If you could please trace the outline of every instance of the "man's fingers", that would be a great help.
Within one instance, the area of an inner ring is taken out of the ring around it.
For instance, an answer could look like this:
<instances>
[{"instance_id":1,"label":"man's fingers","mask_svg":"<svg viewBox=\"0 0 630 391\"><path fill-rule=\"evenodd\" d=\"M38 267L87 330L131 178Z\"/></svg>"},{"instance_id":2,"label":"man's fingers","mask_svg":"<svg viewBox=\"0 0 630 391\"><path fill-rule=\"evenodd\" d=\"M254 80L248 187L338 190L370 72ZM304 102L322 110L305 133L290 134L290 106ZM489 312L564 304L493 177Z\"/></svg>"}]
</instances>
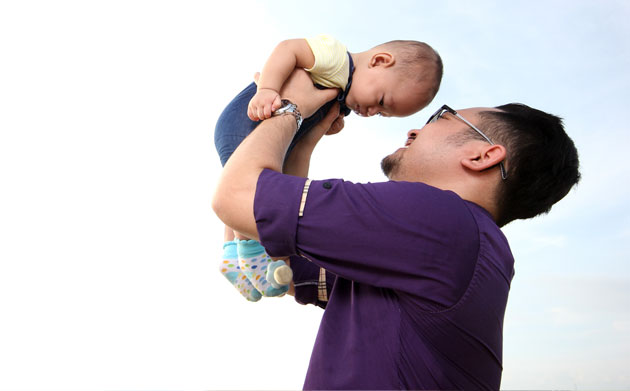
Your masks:
<instances>
[{"instance_id":1,"label":"man's fingers","mask_svg":"<svg viewBox=\"0 0 630 391\"><path fill-rule=\"evenodd\" d=\"M323 131L325 128L326 132L330 129L334 121L338 118L339 114L339 108L340 108L338 103L335 103L329 110L325 117L317 124L318 128L319 126Z\"/></svg>"},{"instance_id":2,"label":"man's fingers","mask_svg":"<svg viewBox=\"0 0 630 391\"><path fill-rule=\"evenodd\" d=\"M344 117L343 115L339 115L334 121L331 126L329 130L326 133L326 135L333 135L338 133L344 128L345 124Z\"/></svg>"}]
</instances>

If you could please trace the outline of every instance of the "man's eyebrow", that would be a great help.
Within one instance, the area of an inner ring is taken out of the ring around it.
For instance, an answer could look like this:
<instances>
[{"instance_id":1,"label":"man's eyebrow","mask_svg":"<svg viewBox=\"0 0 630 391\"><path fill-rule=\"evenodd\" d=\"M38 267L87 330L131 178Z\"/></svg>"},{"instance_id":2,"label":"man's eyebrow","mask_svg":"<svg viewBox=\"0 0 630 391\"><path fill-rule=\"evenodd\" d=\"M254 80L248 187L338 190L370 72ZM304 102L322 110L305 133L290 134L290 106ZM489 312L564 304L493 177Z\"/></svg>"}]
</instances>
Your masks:
<instances>
[{"instance_id":1,"label":"man's eyebrow","mask_svg":"<svg viewBox=\"0 0 630 391\"><path fill-rule=\"evenodd\" d=\"M452 118L450 117L456 117L455 114L452 113L446 110L445 110L443 114L439 117L447 120L451 120ZM450 116L449 117L445 117L445 114L450 114Z\"/></svg>"}]
</instances>

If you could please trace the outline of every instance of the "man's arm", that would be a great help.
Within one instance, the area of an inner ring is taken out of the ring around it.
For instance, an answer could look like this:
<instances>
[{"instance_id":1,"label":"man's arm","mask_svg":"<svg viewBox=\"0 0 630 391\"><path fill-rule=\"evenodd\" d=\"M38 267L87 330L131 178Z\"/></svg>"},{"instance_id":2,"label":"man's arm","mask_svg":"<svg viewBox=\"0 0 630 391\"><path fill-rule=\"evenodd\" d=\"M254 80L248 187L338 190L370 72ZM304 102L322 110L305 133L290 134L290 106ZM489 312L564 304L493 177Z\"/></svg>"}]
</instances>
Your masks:
<instances>
[{"instance_id":1,"label":"man's arm","mask_svg":"<svg viewBox=\"0 0 630 391\"><path fill-rule=\"evenodd\" d=\"M286 158L284 162L283 173L296 176L307 177L308 175L311 157L315 147L324 135L332 135L341 131L344 126L344 116L339 113L339 106L336 104L331 107L328 116L337 117L333 121L328 130L324 132L330 121L328 117L324 118L319 126L317 126L301 137L299 141L294 147L291 152Z\"/></svg>"},{"instance_id":2,"label":"man's arm","mask_svg":"<svg viewBox=\"0 0 630 391\"><path fill-rule=\"evenodd\" d=\"M301 304L312 304L325 309L328 298L328 294L334 280L334 276L303 258L296 256L286 261L291 267L293 271L293 280L287 293L292 296ZM323 129L327 122L326 117L323 121L323 126L314 128L300 138L299 142L295 145L291 152L285 159L283 173L294 176L307 177L309 169L311 157L315 147L324 134ZM339 106L335 104L327 115L332 116L338 115L336 119L325 134L329 135L336 134L344 128L344 116L339 114Z\"/></svg>"},{"instance_id":3,"label":"man's arm","mask_svg":"<svg viewBox=\"0 0 630 391\"><path fill-rule=\"evenodd\" d=\"M290 115L283 115L265 120L240 144L223 169L213 200L212 206L218 217L227 225L244 235L258 240L258 234L253 209L254 199L258 177L264 168L282 172L284 157L289 145L294 136L297 129L295 118ZM314 87L309 76L302 70L295 70L287 81L281 92L282 96L296 104L304 117L309 117L326 102L334 98L337 93L335 89L320 90ZM337 117L331 114L324 119L318 128L323 135Z\"/></svg>"}]
</instances>

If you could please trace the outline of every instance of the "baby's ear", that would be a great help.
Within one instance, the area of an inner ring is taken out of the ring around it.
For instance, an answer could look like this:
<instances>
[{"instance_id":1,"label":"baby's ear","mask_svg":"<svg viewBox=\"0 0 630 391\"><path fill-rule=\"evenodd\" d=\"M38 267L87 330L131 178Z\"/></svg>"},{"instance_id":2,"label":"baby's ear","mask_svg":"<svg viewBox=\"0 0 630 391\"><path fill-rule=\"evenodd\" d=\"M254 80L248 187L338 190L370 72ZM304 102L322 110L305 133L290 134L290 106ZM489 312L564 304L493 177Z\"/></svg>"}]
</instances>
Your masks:
<instances>
[{"instance_id":1,"label":"baby's ear","mask_svg":"<svg viewBox=\"0 0 630 391\"><path fill-rule=\"evenodd\" d=\"M379 52L372 55L370 62L370 67L382 66L387 67L391 66L395 64L395 58L393 54L388 52Z\"/></svg>"}]
</instances>

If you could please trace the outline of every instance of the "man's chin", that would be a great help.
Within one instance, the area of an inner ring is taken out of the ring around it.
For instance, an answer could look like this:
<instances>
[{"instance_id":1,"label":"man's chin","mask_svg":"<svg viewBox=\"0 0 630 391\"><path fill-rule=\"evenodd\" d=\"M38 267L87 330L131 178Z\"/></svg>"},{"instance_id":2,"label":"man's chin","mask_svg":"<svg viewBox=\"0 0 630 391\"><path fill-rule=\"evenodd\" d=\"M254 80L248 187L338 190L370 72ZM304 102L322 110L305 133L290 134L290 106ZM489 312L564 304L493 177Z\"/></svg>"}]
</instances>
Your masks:
<instances>
[{"instance_id":1,"label":"man's chin","mask_svg":"<svg viewBox=\"0 0 630 391\"><path fill-rule=\"evenodd\" d=\"M399 157L395 156L391 154L382 159L381 164L381 168L384 174L387 178L391 180L399 164Z\"/></svg>"}]
</instances>

